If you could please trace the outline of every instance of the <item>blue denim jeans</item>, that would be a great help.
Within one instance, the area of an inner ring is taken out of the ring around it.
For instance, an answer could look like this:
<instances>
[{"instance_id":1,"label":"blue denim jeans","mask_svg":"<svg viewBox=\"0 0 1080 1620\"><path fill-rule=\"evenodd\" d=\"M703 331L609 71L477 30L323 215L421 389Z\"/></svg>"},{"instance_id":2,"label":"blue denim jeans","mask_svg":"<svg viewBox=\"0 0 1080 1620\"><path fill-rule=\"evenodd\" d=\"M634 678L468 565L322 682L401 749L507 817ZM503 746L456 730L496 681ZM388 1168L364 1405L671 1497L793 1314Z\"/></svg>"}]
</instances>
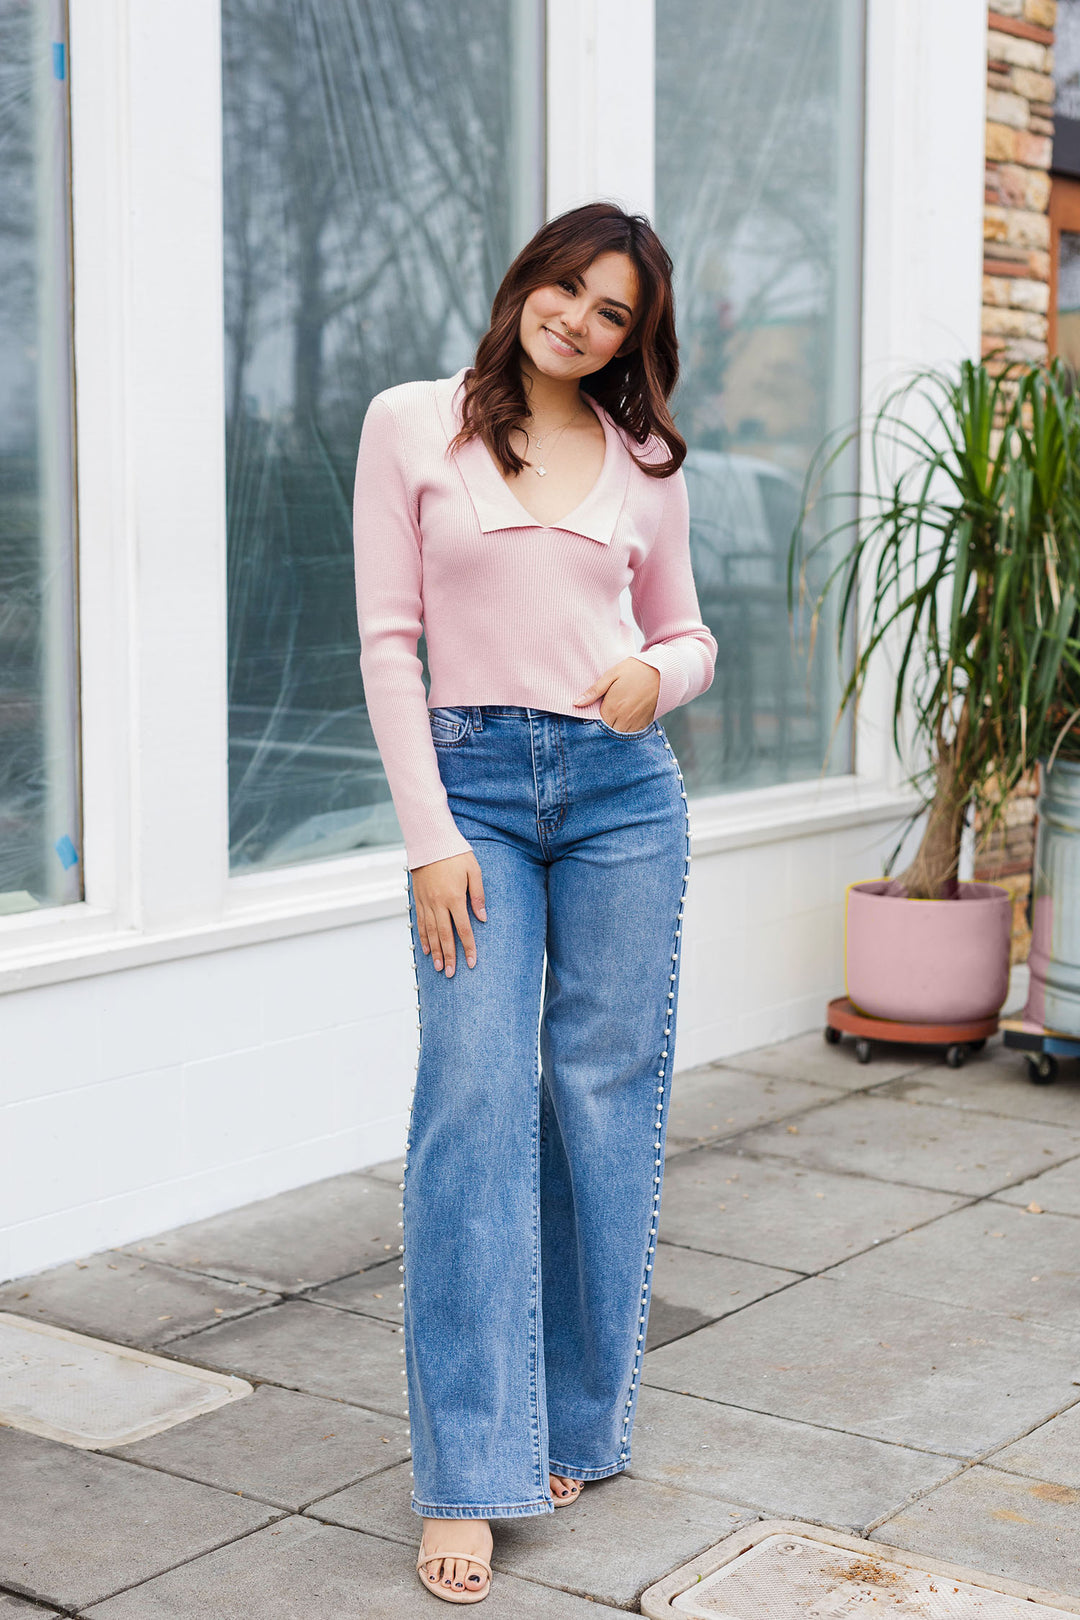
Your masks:
<instances>
[{"instance_id":1,"label":"blue denim jeans","mask_svg":"<svg viewBox=\"0 0 1080 1620\"><path fill-rule=\"evenodd\" d=\"M553 1511L548 1472L593 1481L626 1469L642 1364L661 1191L667 1103L674 1048L682 920L690 853L687 799L677 760L660 722L623 734L601 721L520 706L432 708L429 722L452 814L482 867L488 921L473 920L478 962L470 969L458 944L455 973L448 979L419 948L411 872L407 883L421 1035L403 1184L405 1350L413 1455L413 1509L426 1517L512 1517Z\"/></svg>"}]
</instances>

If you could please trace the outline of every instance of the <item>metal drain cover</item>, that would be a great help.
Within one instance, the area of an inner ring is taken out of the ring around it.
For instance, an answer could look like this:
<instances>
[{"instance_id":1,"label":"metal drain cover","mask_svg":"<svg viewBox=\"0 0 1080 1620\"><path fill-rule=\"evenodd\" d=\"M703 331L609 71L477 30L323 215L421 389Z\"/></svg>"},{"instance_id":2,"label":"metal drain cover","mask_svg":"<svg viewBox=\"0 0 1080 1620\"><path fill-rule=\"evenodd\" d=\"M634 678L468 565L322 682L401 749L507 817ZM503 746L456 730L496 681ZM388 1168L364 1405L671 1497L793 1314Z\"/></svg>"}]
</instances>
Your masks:
<instances>
[{"instance_id":1,"label":"metal drain cover","mask_svg":"<svg viewBox=\"0 0 1080 1620\"><path fill-rule=\"evenodd\" d=\"M683 1617L687 1620L842 1620L874 1614L921 1620L1063 1620L1080 1612L1080 1602L931 1560L919 1555L804 1525L776 1522L751 1526L652 1587L642 1597L642 1613L650 1617Z\"/></svg>"},{"instance_id":2,"label":"metal drain cover","mask_svg":"<svg viewBox=\"0 0 1080 1620\"><path fill-rule=\"evenodd\" d=\"M243 1380L96 1339L0 1311L0 1423L85 1449L102 1449L133 1443L252 1392L252 1386Z\"/></svg>"}]
</instances>

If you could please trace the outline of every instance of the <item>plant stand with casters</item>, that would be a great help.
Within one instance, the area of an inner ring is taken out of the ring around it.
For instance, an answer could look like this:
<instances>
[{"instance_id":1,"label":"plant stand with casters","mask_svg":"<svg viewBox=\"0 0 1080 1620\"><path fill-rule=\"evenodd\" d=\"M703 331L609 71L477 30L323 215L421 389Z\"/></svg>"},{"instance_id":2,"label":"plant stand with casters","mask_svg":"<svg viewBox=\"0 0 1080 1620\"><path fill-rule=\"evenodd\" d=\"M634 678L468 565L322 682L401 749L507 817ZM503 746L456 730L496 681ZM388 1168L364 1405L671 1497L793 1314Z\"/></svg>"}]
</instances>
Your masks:
<instances>
[{"instance_id":1,"label":"plant stand with casters","mask_svg":"<svg viewBox=\"0 0 1080 1620\"><path fill-rule=\"evenodd\" d=\"M1005 1046L1024 1051L1027 1055L1027 1066L1029 1077L1035 1084L1049 1084L1057 1078L1059 1057L1080 1058L1080 1037L1052 1030L1021 1016L1001 1020Z\"/></svg>"},{"instance_id":2,"label":"plant stand with casters","mask_svg":"<svg viewBox=\"0 0 1080 1620\"><path fill-rule=\"evenodd\" d=\"M845 1033L854 1037L857 1062L865 1064L871 1061L874 1042L945 1046L945 1062L952 1068L962 1067L970 1054L980 1051L998 1028L998 1016L954 1024L921 1024L875 1018L859 1011L846 995L828 1001L824 1038L830 1044L838 1044Z\"/></svg>"}]
</instances>

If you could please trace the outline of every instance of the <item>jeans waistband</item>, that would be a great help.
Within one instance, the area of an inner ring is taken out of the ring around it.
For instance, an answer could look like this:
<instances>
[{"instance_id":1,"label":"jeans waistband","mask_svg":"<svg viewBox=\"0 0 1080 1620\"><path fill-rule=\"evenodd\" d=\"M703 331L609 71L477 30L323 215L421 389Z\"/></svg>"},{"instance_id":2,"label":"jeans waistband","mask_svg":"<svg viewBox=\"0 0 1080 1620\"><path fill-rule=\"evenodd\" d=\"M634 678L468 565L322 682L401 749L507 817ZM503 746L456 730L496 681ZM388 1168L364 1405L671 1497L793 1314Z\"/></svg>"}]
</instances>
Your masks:
<instances>
[{"instance_id":1,"label":"jeans waistband","mask_svg":"<svg viewBox=\"0 0 1080 1620\"><path fill-rule=\"evenodd\" d=\"M502 717L526 721L536 718L553 718L561 720L587 720L592 716L567 714L561 711L550 711L545 709L516 705L448 705L445 706L470 715L474 729L482 729L484 719L488 717Z\"/></svg>"}]
</instances>

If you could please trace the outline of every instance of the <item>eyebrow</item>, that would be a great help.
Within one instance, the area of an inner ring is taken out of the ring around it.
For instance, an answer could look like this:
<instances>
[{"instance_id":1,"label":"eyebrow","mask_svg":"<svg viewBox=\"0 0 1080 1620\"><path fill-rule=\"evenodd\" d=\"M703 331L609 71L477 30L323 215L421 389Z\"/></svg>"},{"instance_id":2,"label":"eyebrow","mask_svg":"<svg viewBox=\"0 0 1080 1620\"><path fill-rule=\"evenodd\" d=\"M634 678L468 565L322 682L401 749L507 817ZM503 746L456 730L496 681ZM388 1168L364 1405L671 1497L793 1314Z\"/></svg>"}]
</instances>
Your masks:
<instances>
[{"instance_id":1,"label":"eyebrow","mask_svg":"<svg viewBox=\"0 0 1080 1620\"><path fill-rule=\"evenodd\" d=\"M626 311L627 314L633 317L633 311L630 306L618 299L601 294L596 296L599 302L613 304ZM579 274L575 274L570 278L584 285L583 277Z\"/></svg>"}]
</instances>

